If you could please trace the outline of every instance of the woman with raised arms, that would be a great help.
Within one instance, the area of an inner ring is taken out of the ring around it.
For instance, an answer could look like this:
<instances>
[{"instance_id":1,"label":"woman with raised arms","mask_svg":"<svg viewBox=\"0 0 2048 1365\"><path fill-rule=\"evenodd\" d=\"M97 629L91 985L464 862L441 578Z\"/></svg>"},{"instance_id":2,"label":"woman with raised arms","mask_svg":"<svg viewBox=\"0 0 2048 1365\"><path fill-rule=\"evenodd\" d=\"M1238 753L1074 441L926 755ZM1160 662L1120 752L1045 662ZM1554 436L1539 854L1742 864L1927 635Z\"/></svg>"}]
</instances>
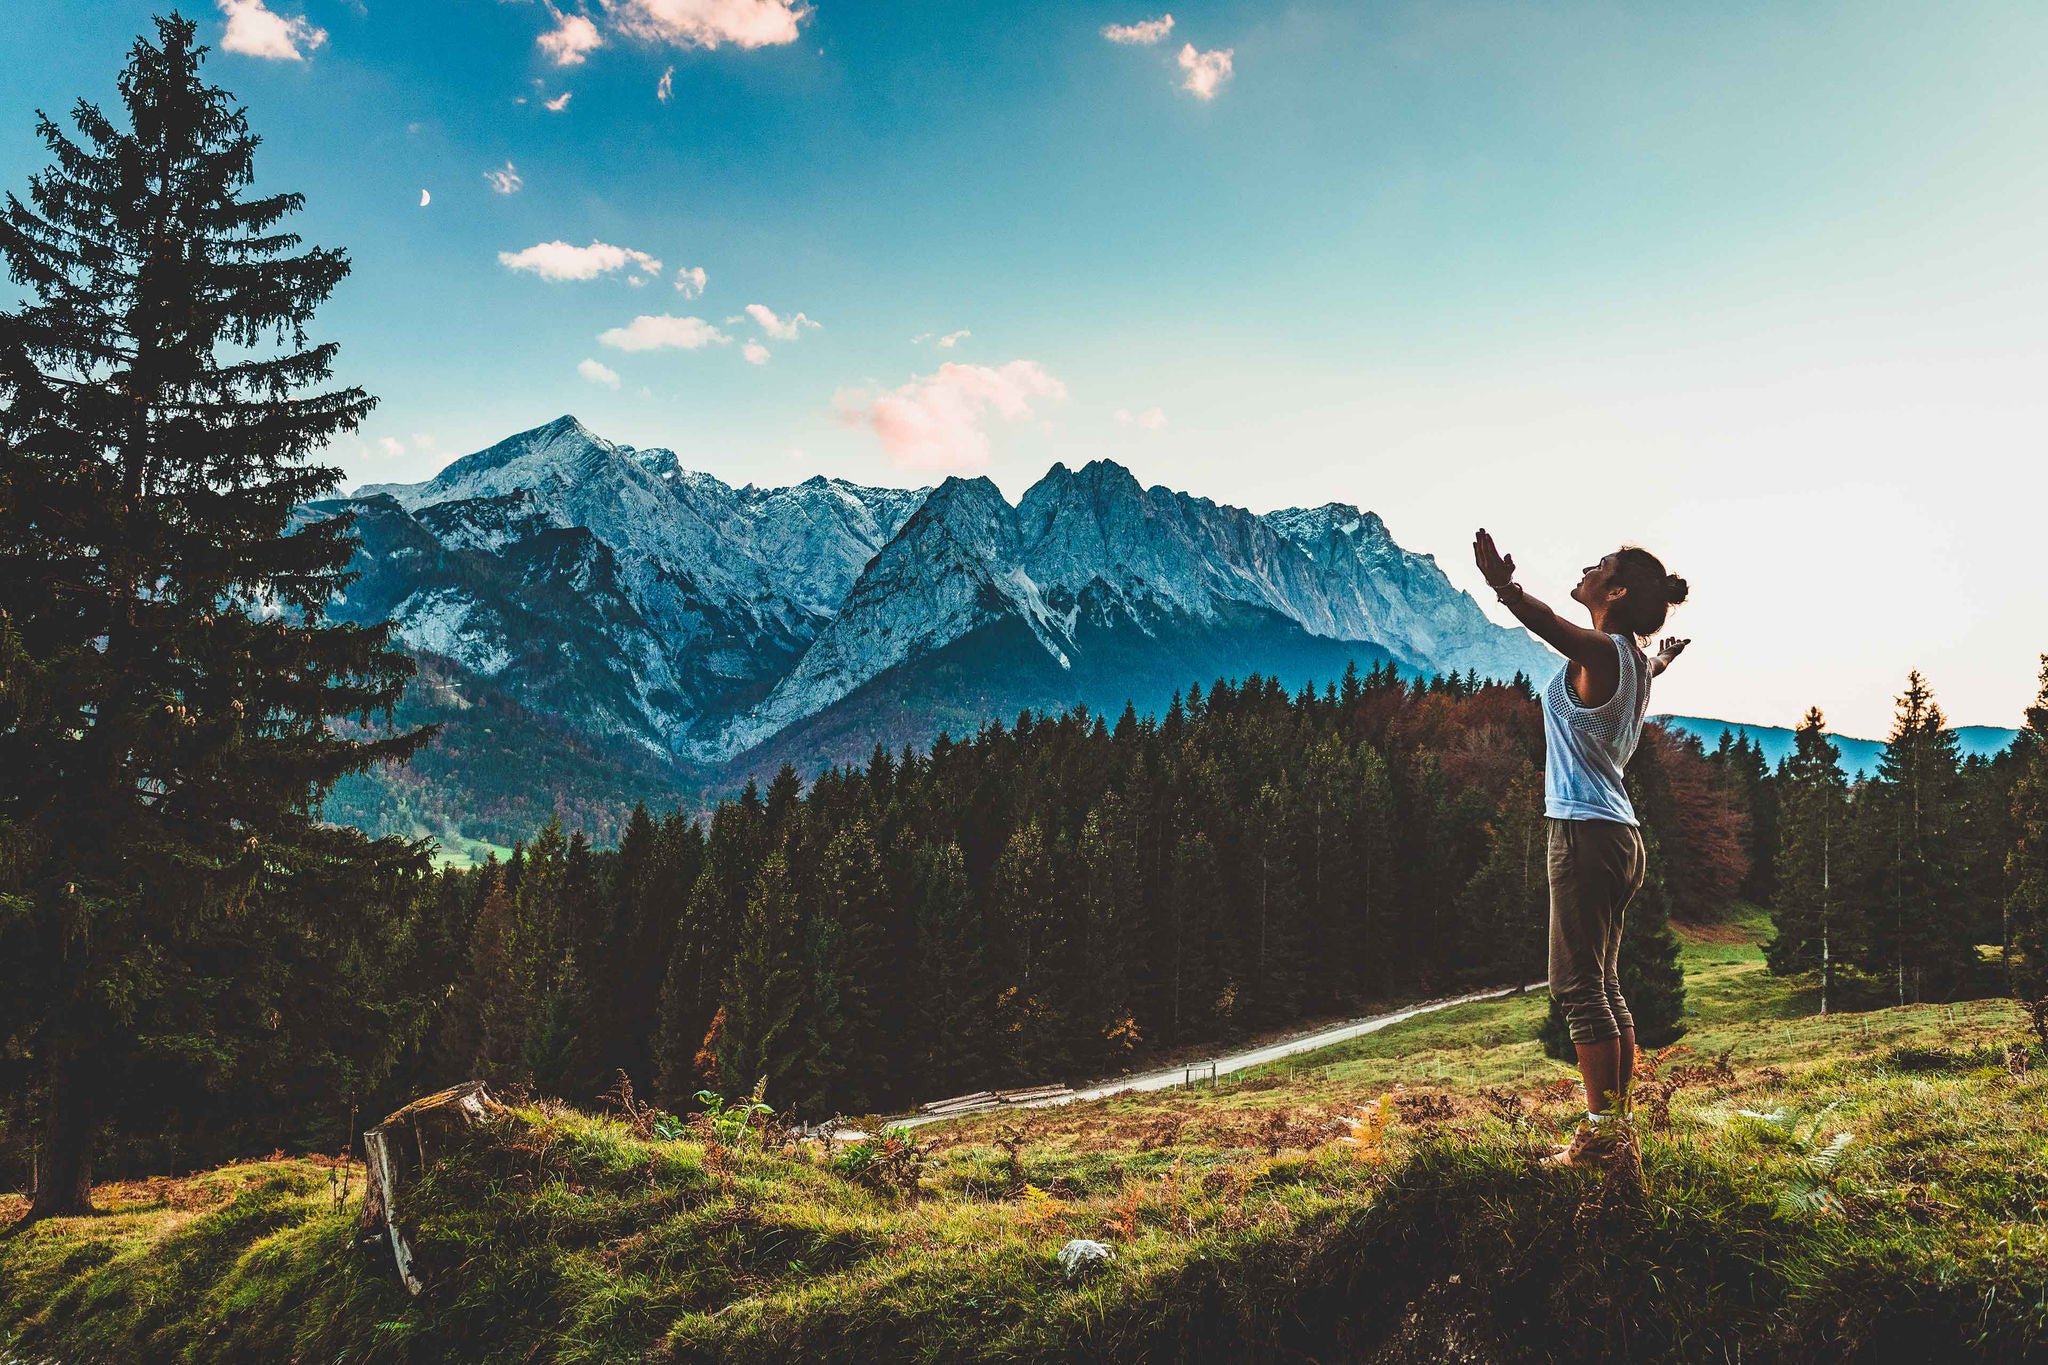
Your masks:
<instances>
[{"instance_id":1,"label":"woman with raised arms","mask_svg":"<svg viewBox=\"0 0 2048 1365\"><path fill-rule=\"evenodd\" d=\"M1488 531L1480 529L1473 544L1477 566L1499 599L1528 629L1565 657L1541 695L1546 746L1545 809L1548 825L1549 989L1566 1014L1587 1098L1587 1117L1550 1162L1567 1165L1598 1163L1624 1145L1640 1158L1627 1107L1635 1044L1634 1024L1620 987L1618 969L1624 912L1645 878L1645 849L1622 774L1637 746L1649 705L1651 683L1690 643L1666 637L1655 655L1645 655L1641 642L1663 627L1670 607L1686 600L1688 585L1645 549L1627 545L1586 568L1570 596L1588 613L1588 626L1566 620L1516 584L1514 558L1500 554Z\"/></svg>"}]
</instances>

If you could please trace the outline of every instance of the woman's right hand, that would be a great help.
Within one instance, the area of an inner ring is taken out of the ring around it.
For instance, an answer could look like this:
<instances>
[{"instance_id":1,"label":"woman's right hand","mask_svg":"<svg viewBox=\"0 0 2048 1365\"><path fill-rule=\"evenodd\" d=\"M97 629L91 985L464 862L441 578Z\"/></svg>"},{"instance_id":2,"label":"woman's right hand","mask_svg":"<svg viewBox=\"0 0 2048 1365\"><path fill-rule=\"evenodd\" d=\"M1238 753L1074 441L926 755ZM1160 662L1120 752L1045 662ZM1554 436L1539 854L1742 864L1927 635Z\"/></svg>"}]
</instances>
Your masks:
<instances>
[{"instance_id":1,"label":"woman's right hand","mask_svg":"<svg viewBox=\"0 0 2048 1365\"><path fill-rule=\"evenodd\" d=\"M1488 585L1497 588L1513 580L1516 566L1511 555L1503 556L1498 550L1489 532L1482 528L1476 534L1473 547L1477 566Z\"/></svg>"}]
</instances>

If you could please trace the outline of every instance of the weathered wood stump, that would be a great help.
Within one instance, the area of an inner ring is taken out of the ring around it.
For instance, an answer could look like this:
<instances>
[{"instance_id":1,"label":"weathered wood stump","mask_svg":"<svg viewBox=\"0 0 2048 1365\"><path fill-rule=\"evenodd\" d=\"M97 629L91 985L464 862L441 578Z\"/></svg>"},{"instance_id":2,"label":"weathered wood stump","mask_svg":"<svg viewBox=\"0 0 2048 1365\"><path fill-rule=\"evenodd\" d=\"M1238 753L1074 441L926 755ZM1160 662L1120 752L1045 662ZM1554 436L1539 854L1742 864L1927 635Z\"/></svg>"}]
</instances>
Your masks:
<instances>
[{"instance_id":1,"label":"weathered wood stump","mask_svg":"<svg viewBox=\"0 0 2048 1365\"><path fill-rule=\"evenodd\" d=\"M368 1175L360 1227L366 1237L375 1238L388 1233L400 1279L414 1296L426 1287L414 1268L412 1252L400 1220L397 1200L403 1174L422 1174L434 1162L464 1145L472 1129L504 1107L492 1098L481 1081L470 1081L409 1103L363 1134Z\"/></svg>"}]
</instances>

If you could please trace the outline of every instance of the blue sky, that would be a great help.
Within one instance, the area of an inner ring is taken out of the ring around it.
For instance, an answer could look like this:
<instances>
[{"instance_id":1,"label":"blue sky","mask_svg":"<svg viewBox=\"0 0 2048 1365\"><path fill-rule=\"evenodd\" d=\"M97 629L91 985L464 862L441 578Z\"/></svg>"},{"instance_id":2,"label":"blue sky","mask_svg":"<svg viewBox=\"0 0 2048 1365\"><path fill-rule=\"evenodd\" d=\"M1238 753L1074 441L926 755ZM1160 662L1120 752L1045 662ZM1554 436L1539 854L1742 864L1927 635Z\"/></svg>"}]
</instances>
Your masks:
<instances>
[{"instance_id":1,"label":"blue sky","mask_svg":"<svg viewBox=\"0 0 2048 1365\"><path fill-rule=\"evenodd\" d=\"M1905 669L1923 667L1958 721L2014 724L2048 640L2048 577L2037 562L2048 414L2048 90L2038 76L2048 10L2037 4L1204 4L1161 6L785 0L193 0L214 78L250 107L266 184L308 194L301 230L356 263L318 325L383 406L334 456L352 483L424 477L450 458L569 410L614 440L667 447L728 480L785 483L816 472L898 484L987 472L1014 497L1055 459L1117 458L1145 478L1258 509L1339 499L1371 507L1470 587L1470 529L1493 528L1535 591L1560 602L1578 567L1622 539L1648 543L1694 582L1695 602L1673 621L1698 644L1660 686L1660 707L1784 724L1817 702L1847 731L1881 734ZM41 162L30 111L100 100L152 6L119 0L36 0L12 8L0 72L0 183L15 191Z\"/></svg>"}]
</instances>

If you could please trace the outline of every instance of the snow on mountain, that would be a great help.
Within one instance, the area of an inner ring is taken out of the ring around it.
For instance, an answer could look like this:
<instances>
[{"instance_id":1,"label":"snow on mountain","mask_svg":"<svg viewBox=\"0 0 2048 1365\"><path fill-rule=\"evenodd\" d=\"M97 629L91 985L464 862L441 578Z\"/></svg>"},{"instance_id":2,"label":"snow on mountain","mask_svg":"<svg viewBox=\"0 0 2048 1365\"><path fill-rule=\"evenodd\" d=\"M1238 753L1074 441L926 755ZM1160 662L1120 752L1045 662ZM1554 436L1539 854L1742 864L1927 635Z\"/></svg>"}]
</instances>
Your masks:
<instances>
[{"instance_id":1,"label":"snow on mountain","mask_svg":"<svg viewBox=\"0 0 2048 1365\"><path fill-rule=\"evenodd\" d=\"M1470 594L1456 588L1430 554L1408 551L1395 542L1379 515L1334 501L1314 509L1290 508L1269 513L1262 519L1302 549L1315 564L1319 584L1337 612L1396 653L1420 666L1460 672L1475 668L1482 676L1507 677L1519 671L1539 682L1558 666L1559 658L1524 630L1494 625Z\"/></svg>"},{"instance_id":2,"label":"snow on mountain","mask_svg":"<svg viewBox=\"0 0 2048 1365\"><path fill-rule=\"evenodd\" d=\"M444 546L502 553L547 528L582 528L607 547L620 567L623 594L660 643L662 684L648 699L643 716L674 752L700 758L715 726L768 691L788 671L834 614L863 565L893 536L924 496L924 490L879 489L819 478L786 489L733 488L712 476L683 469L673 451L614 445L568 415L459 460L424 483L367 485L355 491L355 499L387 498L416 517ZM445 599L436 604L437 622L449 621L456 605ZM401 617L401 635L427 637Z\"/></svg>"},{"instance_id":3,"label":"snow on mountain","mask_svg":"<svg viewBox=\"0 0 2048 1365\"><path fill-rule=\"evenodd\" d=\"M1548 668L1549 654L1523 631L1498 628L1428 558L1400 550L1377 517L1340 507L1259 515L1161 487L1146 489L1119 464L1098 460L1075 472L1058 463L1011 508L988 480L947 480L865 570L830 625L762 704L727 727L720 747L738 753L847 696L892 667L931 654L1006 616L1020 621L1064 670L1085 659L1087 627L1152 638L1157 653L1172 654L1176 638L1252 608L1292 622L1306 636L1376 642L1417 669L1470 668L1498 678ZM1253 672L1266 665L1249 648L1241 667Z\"/></svg>"},{"instance_id":4,"label":"snow on mountain","mask_svg":"<svg viewBox=\"0 0 2048 1365\"><path fill-rule=\"evenodd\" d=\"M1401 549L1376 515L1340 504L1259 514L1162 487L1146 488L1114 462L1054 467L1012 507L988 479L948 479L937 490L872 488L818 476L786 488L737 487L683 467L673 451L612 444L566 416L456 461L424 483L368 485L324 508L354 507L365 531L359 579L337 611L352 619L393 619L409 648L450 658L544 717L697 763L722 763L830 710L842 741L865 725L861 689L889 674L892 715L969 715L1015 693L1014 677L1035 677L1037 692L1112 701L1171 690L1191 668L1322 674L1350 659L1395 659L1416 669L1541 674L1552 660L1526 633L1495 626L1428 556ZM903 671L941 653L954 661L938 674Z\"/></svg>"}]
</instances>

